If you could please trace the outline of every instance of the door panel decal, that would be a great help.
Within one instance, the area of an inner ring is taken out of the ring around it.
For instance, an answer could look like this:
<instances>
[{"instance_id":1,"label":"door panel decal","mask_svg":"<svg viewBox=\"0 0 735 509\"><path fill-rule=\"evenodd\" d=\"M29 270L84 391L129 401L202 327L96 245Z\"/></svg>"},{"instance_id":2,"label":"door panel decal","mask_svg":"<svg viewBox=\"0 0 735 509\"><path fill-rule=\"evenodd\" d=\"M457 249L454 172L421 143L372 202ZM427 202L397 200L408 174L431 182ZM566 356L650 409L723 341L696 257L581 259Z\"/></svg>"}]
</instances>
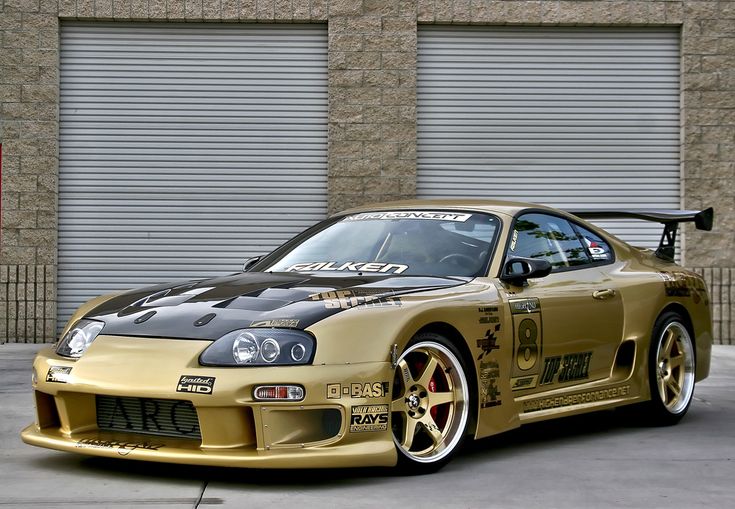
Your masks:
<instances>
[{"instance_id":1,"label":"door panel decal","mask_svg":"<svg viewBox=\"0 0 735 509\"><path fill-rule=\"evenodd\" d=\"M537 387L543 351L542 319L540 302L538 298L524 298L522 299L513 299L509 301L513 322L514 339L513 348L513 360L510 384L512 390L531 389Z\"/></svg>"}]
</instances>

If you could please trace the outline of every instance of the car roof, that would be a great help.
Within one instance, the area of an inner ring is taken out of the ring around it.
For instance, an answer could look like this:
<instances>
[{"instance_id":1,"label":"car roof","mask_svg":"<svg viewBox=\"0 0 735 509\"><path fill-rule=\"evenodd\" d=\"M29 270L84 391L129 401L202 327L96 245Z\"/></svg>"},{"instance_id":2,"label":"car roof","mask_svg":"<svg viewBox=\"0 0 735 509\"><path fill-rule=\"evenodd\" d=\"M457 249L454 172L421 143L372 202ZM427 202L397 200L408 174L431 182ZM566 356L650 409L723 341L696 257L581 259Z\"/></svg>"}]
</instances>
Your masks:
<instances>
[{"instance_id":1,"label":"car roof","mask_svg":"<svg viewBox=\"0 0 735 509\"><path fill-rule=\"evenodd\" d=\"M385 210L428 209L472 210L477 211L498 213L513 216L521 210L530 209L541 209L558 212L558 210L544 205L522 202L482 199L433 199L429 200L405 200L377 203L348 209L337 214L338 215Z\"/></svg>"}]
</instances>

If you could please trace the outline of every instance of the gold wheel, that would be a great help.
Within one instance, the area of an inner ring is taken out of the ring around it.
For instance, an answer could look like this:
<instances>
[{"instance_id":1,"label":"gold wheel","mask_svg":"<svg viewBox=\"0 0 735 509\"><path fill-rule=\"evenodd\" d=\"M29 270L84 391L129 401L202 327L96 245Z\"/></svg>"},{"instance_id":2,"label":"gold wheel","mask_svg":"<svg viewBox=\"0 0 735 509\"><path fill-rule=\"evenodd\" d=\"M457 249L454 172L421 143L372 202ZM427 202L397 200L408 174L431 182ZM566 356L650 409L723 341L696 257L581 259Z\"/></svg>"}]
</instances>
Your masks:
<instances>
[{"instance_id":1,"label":"gold wheel","mask_svg":"<svg viewBox=\"0 0 735 509\"><path fill-rule=\"evenodd\" d=\"M695 374L694 361L694 353L691 338L686 328L680 323L675 320L666 325L659 337L658 346L656 354L656 385L659 398L665 409L672 414L676 415L685 411L689 404L693 394Z\"/></svg>"},{"instance_id":2,"label":"gold wheel","mask_svg":"<svg viewBox=\"0 0 735 509\"><path fill-rule=\"evenodd\" d=\"M398 360L395 373L393 396L391 407L394 442L399 452L412 463L436 463L448 457L456 449L464 435L469 411L469 395L466 375L458 356L447 346L434 340L419 342L407 348Z\"/></svg>"}]
</instances>

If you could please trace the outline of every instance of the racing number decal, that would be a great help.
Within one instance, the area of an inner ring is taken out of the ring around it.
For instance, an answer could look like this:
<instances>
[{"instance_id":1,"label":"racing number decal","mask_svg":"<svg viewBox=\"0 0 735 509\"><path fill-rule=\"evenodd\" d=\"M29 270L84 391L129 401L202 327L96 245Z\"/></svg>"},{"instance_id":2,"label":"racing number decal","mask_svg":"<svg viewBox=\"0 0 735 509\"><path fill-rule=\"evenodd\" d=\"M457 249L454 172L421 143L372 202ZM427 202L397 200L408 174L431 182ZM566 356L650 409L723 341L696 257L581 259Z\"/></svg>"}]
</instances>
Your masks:
<instances>
[{"instance_id":1,"label":"racing number decal","mask_svg":"<svg viewBox=\"0 0 735 509\"><path fill-rule=\"evenodd\" d=\"M513 320L514 338L514 356L511 373L511 390L530 389L536 387L538 382L543 347L542 320L540 303L538 298L511 299L509 303Z\"/></svg>"},{"instance_id":2,"label":"racing number decal","mask_svg":"<svg viewBox=\"0 0 735 509\"><path fill-rule=\"evenodd\" d=\"M530 318L524 318L518 327L518 347L516 351L516 365L520 370L525 371L531 370L537 365L539 356L538 353L538 327L535 321Z\"/></svg>"}]
</instances>

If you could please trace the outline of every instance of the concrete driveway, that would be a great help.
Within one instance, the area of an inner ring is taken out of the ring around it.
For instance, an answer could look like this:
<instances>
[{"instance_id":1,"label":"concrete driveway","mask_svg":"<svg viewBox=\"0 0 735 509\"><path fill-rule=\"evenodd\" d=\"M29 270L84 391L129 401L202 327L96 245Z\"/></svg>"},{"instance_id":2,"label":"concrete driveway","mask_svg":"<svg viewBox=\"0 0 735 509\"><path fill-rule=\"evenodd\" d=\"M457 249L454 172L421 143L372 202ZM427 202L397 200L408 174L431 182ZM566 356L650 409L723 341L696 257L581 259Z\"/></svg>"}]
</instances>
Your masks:
<instances>
[{"instance_id":1,"label":"concrete driveway","mask_svg":"<svg viewBox=\"0 0 735 509\"><path fill-rule=\"evenodd\" d=\"M20 442L19 430L34 419L29 375L32 358L39 345L0 344L0 506L25 508L74 507L199 507L216 506L257 508L261 507L322 508L362 507L445 508L462 507L625 508L733 507L735 495L735 347L715 346L711 377L698 386L690 412L678 426L654 429L632 423L624 412L606 412L529 426L473 444L437 475L401 478L388 469L305 471L259 471L194 467L94 458L31 447Z\"/></svg>"}]
</instances>

